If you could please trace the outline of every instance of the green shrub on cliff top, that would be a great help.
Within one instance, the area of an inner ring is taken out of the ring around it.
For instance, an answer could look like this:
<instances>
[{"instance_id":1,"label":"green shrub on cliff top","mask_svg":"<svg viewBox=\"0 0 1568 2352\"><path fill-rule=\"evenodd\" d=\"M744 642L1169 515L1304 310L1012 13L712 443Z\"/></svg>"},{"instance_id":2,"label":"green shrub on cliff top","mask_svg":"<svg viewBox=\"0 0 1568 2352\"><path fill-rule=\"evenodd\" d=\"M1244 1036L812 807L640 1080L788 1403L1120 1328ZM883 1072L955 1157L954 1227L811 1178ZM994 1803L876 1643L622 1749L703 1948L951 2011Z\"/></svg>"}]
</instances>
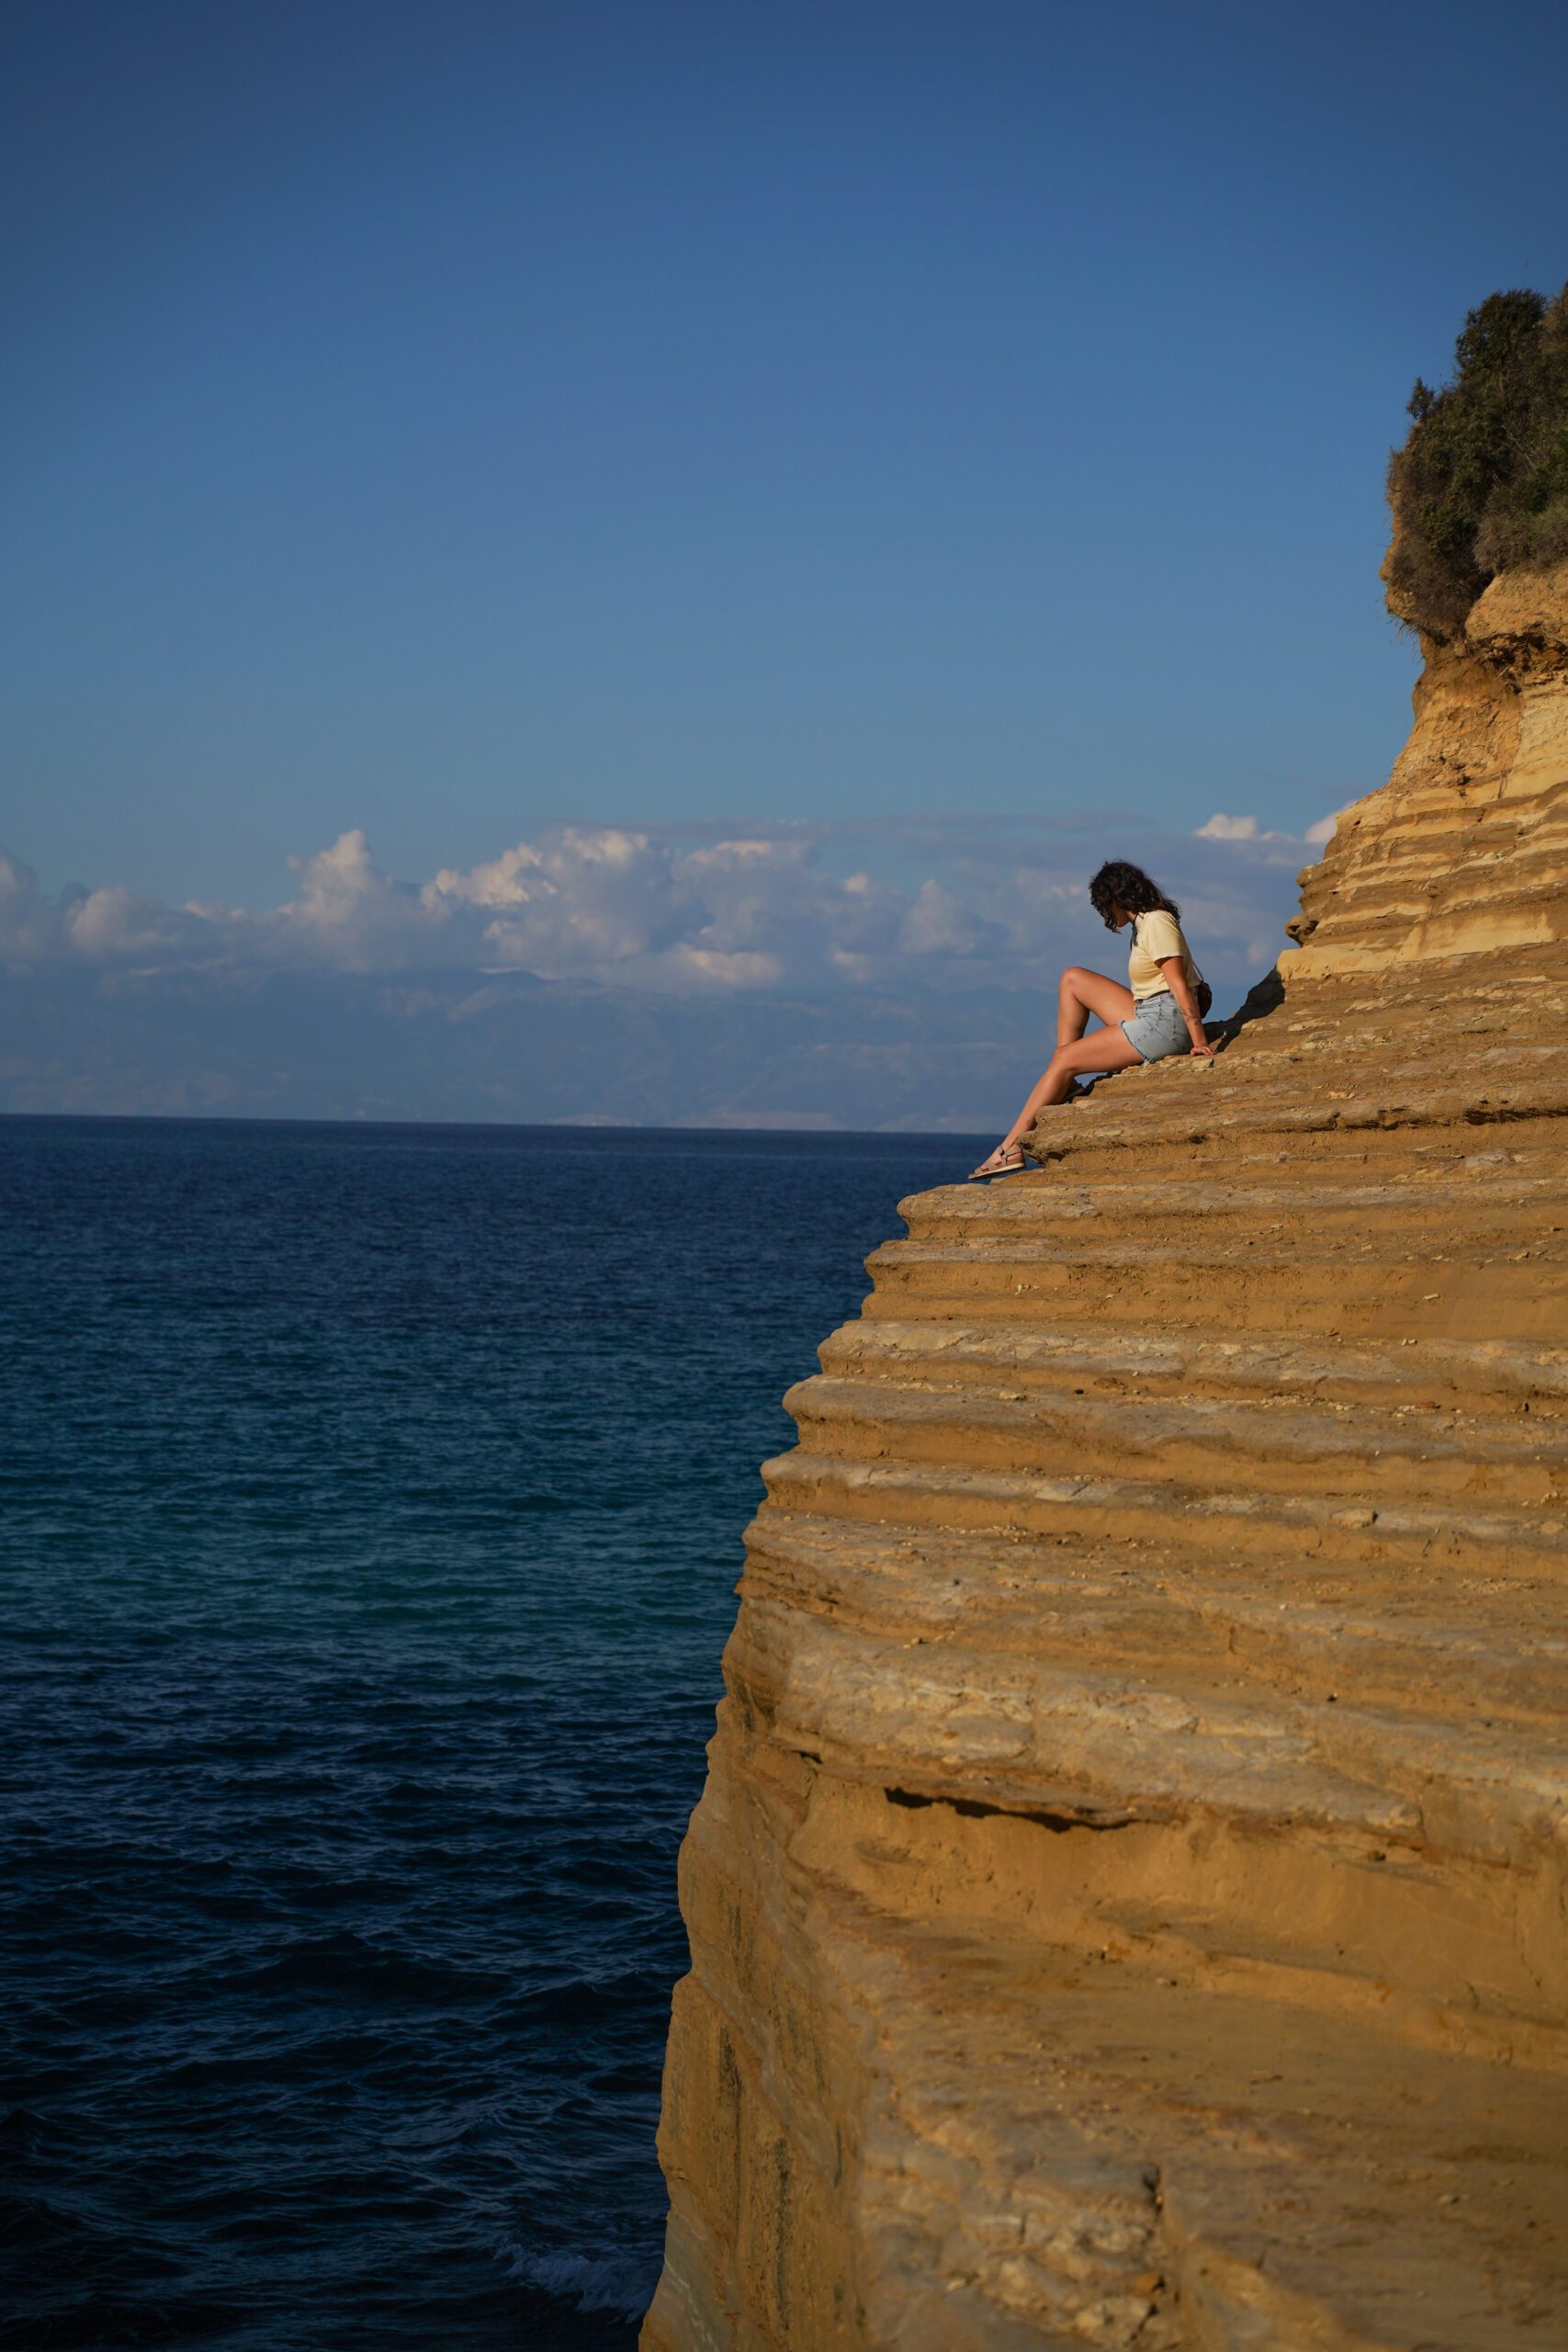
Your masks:
<instances>
[{"instance_id":1,"label":"green shrub on cliff top","mask_svg":"<svg viewBox=\"0 0 1568 2352\"><path fill-rule=\"evenodd\" d=\"M1437 393L1417 379L1408 408L1415 423L1405 444L1391 456L1387 488L1396 526L1389 582L1416 625L1442 639L1458 633L1473 601L1495 573L1508 568L1536 569L1568 558L1568 291L1551 302L1528 289L1495 293L1469 314L1457 342L1453 379Z\"/></svg>"}]
</instances>

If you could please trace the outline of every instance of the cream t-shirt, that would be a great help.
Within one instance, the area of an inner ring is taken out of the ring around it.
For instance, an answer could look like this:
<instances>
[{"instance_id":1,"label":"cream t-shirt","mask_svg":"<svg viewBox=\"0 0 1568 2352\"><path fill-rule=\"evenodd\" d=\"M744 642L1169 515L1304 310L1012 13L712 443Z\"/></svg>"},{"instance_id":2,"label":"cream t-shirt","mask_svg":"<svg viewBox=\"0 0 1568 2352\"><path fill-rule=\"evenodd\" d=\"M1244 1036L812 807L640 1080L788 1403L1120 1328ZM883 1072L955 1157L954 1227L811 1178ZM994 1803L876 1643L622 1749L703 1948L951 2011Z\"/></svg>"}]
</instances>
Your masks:
<instances>
[{"instance_id":1,"label":"cream t-shirt","mask_svg":"<svg viewBox=\"0 0 1568 2352\"><path fill-rule=\"evenodd\" d=\"M1180 956L1189 985L1195 992L1202 981L1176 919L1165 910L1156 910L1134 917L1129 960L1129 984L1135 1001L1168 989L1167 978L1160 968L1160 959Z\"/></svg>"}]
</instances>

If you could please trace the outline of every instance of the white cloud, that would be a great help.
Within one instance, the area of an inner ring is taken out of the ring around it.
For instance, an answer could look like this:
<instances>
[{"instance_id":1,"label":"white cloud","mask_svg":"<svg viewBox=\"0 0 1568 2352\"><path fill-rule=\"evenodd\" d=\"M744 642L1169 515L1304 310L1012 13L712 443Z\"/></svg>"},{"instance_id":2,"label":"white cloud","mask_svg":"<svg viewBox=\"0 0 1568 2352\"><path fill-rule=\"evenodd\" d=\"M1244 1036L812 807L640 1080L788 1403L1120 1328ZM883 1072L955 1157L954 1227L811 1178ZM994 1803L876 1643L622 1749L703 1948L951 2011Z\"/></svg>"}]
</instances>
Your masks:
<instances>
[{"instance_id":1,"label":"white cloud","mask_svg":"<svg viewBox=\"0 0 1568 2352\"><path fill-rule=\"evenodd\" d=\"M1101 821L942 815L819 826L562 827L514 843L492 858L411 883L385 873L358 828L293 861L290 894L265 910L155 901L112 883L45 896L29 868L0 853L0 1107L10 1109L766 1125L894 1125L980 1133L1010 1114L1049 1042L1056 973L1066 961L1122 972L1127 944L1106 933L1088 906L1086 883L1106 856L1134 856L1174 898L1224 1013L1280 951L1308 842L1232 818L1229 833L1161 834L1112 813Z\"/></svg>"},{"instance_id":2,"label":"white cloud","mask_svg":"<svg viewBox=\"0 0 1568 2352\"><path fill-rule=\"evenodd\" d=\"M50 905L40 897L34 869L0 849L0 957L19 964L48 961L60 951L66 910L63 902Z\"/></svg>"},{"instance_id":3,"label":"white cloud","mask_svg":"<svg viewBox=\"0 0 1568 2352\"><path fill-rule=\"evenodd\" d=\"M729 987L758 989L781 985L785 976L784 962L779 956L741 951L728 952L682 944L673 953L672 965L698 978Z\"/></svg>"},{"instance_id":4,"label":"white cloud","mask_svg":"<svg viewBox=\"0 0 1568 2352\"><path fill-rule=\"evenodd\" d=\"M0 854L0 961L15 967L399 976L512 973L681 995L730 995L791 989L1050 987L1059 963L1091 956L1113 970L1123 949L1104 940L1086 904L1085 884L1104 855L1134 854L1181 900L1200 958L1214 978L1255 977L1262 942L1283 944L1282 922L1294 907L1293 872L1324 829L1305 837L1260 829L1256 818L1218 813L1192 835L1158 835L1113 819L1098 831L1056 820L942 817L830 827L563 827L516 843L466 871L445 866L423 883L399 881L378 866L365 831L350 828L327 846L291 860L293 893L268 910L163 904L114 885L44 899L29 868ZM835 861L852 842L854 870L840 875Z\"/></svg>"},{"instance_id":5,"label":"white cloud","mask_svg":"<svg viewBox=\"0 0 1568 2352\"><path fill-rule=\"evenodd\" d=\"M966 956L1002 945L1002 933L997 923L987 919L949 886L928 877L900 922L897 936L899 945L908 955L950 955Z\"/></svg>"},{"instance_id":6,"label":"white cloud","mask_svg":"<svg viewBox=\"0 0 1568 2352\"><path fill-rule=\"evenodd\" d=\"M1261 828L1256 815L1233 815L1216 811L1194 834L1194 838L1235 846L1278 850L1294 856L1303 851L1321 851L1333 837L1339 820L1354 803L1347 803L1312 824L1300 835Z\"/></svg>"},{"instance_id":7,"label":"white cloud","mask_svg":"<svg viewBox=\"0 0 1568 2352\"><path fill-rule=\"evenodd\" d=\"M431 929L419 892L393 881L375 866L367 833L356 828L342 834L329 848L288 861L299 879L296 898L255 921L242 915L216 918L217 931L231 930L235 950L290 964L322 964L338 970L363 972L397 969L418 958L419 946Z\"/></svg>"}]
</instances>

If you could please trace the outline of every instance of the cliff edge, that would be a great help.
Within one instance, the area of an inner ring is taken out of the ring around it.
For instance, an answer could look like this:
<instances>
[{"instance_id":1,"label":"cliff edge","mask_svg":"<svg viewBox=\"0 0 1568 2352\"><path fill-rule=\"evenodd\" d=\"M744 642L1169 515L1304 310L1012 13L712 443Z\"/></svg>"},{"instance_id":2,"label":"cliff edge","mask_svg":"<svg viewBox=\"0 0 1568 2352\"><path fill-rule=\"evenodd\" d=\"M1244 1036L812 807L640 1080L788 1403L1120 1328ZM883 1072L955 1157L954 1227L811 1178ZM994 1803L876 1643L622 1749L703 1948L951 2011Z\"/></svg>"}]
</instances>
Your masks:
<instances>
[{"instance_id":1,"label":"cliff edge","mask_svg":"<svg viewBox=\"0 0 1568 2352\"><path fill-rule=\"evenodd\" d=\"M869 1261L874 1291L789 1399L800 1444L766 1466L705 1789L681 1863L694 1964L675 2000L660 2146L672 2200L665 2271L642 2338L647 2352L1010 2352L1091 2345L1145 2352L1545 2351L1568 2325L1568 568L1497 576L1454 635L1427 642L1412 735L1388 786L1348 812L1304 886L1296 939L1211 1065L1172 1060L1118 1077L1035 1129L1040 1172L902 1203L909 1235Z\"/></svg>"}]
</instances>

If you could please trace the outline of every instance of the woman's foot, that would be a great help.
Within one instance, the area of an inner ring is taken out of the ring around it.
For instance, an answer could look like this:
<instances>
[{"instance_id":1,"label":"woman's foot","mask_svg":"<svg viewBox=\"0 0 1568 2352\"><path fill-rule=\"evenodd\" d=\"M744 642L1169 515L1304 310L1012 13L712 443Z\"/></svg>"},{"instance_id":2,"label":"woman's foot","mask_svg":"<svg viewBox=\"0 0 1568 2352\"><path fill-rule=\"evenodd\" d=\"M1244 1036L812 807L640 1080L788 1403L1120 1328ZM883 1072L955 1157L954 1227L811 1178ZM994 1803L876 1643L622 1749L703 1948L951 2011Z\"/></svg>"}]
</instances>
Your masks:
<instances>
[{"instance_id":1,"label":"woman's foot","mask_svg":"<svg viewBox=\"0 0 1568 2352\"><path fill-rule=\"evenodd\" d=\"M998 1145L970 1174L966 1181L977 1181L1022 1172L1025 1164L1022 1153L1018 1146Z\"/></svg>"}]
</instances>

